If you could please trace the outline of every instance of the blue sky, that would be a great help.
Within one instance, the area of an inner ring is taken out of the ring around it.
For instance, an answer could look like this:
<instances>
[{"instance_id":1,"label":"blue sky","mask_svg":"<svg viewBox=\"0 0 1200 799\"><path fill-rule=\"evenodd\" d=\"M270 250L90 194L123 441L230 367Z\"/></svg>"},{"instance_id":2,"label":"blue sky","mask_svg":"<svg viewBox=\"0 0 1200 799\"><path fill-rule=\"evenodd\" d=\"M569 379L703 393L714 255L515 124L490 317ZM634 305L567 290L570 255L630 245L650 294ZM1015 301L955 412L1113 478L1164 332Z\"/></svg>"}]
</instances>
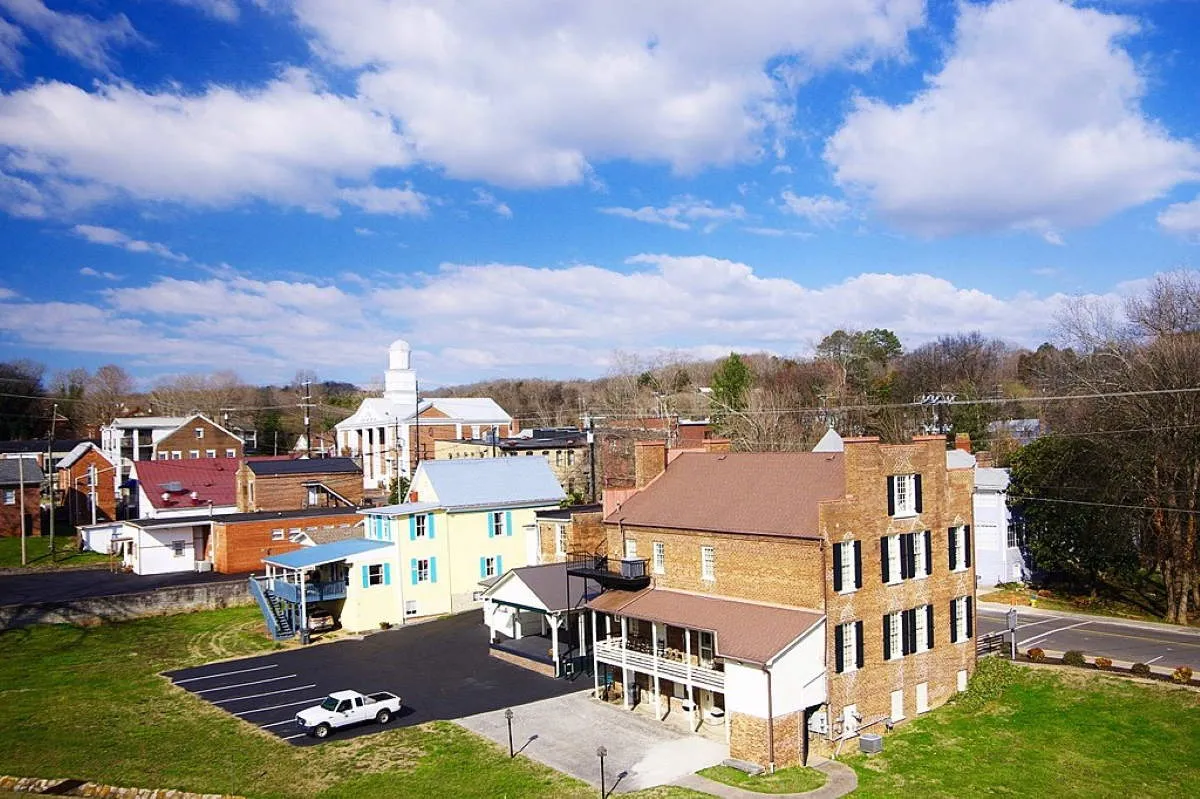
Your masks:
<instances>
[{"instance_id":1,"label":"blue sky","mask_svg":"<svg viewBox=\"0 0 1200 799\"><path fill-rule=\"evenodd\" d=\"M1049 338L1057 310L1075 294L1117 303L1159 271L1196 268L1200 224L1200 2L826 0L738 2L519 1L510 3L362 0L0 0L0 359L30 357L57 369L117 362L146 383L171 374L231 369L253 382L286 380L299 369L365 384L380 377L389 341L407 337L428 384L511 376L603 375L620 351L647 360L754 350L803 355L832 328L889 327L910 347L944 333L976 330L1029 346Z\"/></svg>"}]
</instances>

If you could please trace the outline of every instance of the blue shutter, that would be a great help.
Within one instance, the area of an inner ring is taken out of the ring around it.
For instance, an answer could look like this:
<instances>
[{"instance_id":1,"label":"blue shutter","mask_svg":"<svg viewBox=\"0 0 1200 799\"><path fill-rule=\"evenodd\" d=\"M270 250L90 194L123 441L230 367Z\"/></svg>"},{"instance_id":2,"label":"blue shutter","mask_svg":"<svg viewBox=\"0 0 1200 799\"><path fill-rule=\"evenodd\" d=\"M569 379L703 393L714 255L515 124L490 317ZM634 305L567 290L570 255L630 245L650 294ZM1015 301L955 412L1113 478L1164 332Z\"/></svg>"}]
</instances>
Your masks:
<instances>
[{"instance_id":1,"label":"blue shutter","mask_svg":"<svg viewBox=\"0 0 1200 799\"><path fill-rule=\"evenodd\" d=\"M383 563L383 585L390 585L390 563Z\"/></svg>"},{"instance_id":2,"label":"blue shutter","mask_svg":"<svg viewBox=\"0 0 1200 799\"><path fill-rule=\"evenodd\" d=\"M497 554L496 559L496 570L497 576L503 574L502 556Z\"/></svg>"},{"instance_id":3,"label":"blue shutter","mask_svg":"<svg viewBox=\"0 0 1200 799\"><path fill-rule=\"evenodd\" d=\"M418 585L418 572L417 559L413 558L411 561L411 579L412 585Z\"/></svg>"},{"instance_id":4,"label":"blue shutter","mask_svg":"<svg viewBox=\"0 0 1200 799\"><path fill-rule=\"evenodd\" d=\"M436 557L430 557L429 562L429 567L430 583L437 583L436 562Z\"/></svg>"},{"instance_id":5,"label":"blue shutter","mask_svg":"<svg viewBox=\"0 0 1200 799\"><path fill-rule=\"evenodd\" d=\"M495 512L488 512L487 519L488 537L492 538L494 534L495 524L495 520L498 514Z\"/></svg>"},{"instance_id":6,"label":"blue shutter","mask_svg":"<svg viewBox=\"0 0 1200 799\"><path fill-rule=\"evenodd\" d=\"M505 511L505 519L506 535L512 537L512 516L511 511Z\"/></svg>"},{"instance_id":7,"label":"blue shutter","mask_svg":"<svg viewBox=\"0 0 1200 799\"><path fill-rule=\"evenodd\" d=\"M480 562L479 571L481 579L486 578L486 557L480 556Z\"/></svg>"},{"instance_id":8,"label":"blue shutter","mask_svg":"<svg viewBox=\"0 0 1200 799\"><path fill-rule=\"evenodd\" d=\"M365 565L361 567L362 579L362 586L364 589L369 587L369 566Z\"/></svg>"},{"instance_id":9,"label":"blue shutter","mask_svg":"<svg viewBox=\"0 0 1200 799\"><path fill-rule=\"evenodd\" d=\"M415 515L409 516L410 526L410 541L416 541L416 520Z\"/></svg>"},{"instance_id":10,"label":"blue shutter","mask_svg":"<svg viewBox=\"0 0 1200 799\"><path fill-rule=\"evenodd\" d=\"M426 515L427 537L431 540L435 538L435 515L431 513Z\"/></svg>"}]
</instances>

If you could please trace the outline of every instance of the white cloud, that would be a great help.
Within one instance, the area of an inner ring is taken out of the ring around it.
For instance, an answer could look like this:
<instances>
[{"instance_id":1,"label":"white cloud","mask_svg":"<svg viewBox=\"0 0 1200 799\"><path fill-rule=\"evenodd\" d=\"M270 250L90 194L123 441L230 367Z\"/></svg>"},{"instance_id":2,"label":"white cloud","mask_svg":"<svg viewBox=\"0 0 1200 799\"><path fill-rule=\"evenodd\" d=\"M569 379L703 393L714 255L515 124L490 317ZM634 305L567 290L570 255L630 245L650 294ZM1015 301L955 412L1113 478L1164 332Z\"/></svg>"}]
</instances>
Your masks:
<instances>
[{"instance_id":1,"label":"white cloud","mask_svg":"<svg viewBox=\"0 0 1200 799\"><path fill-rule=\"evenodd\" d=\"M0 300L8 299L13 298L17 296L15 292L9 289L0 286Z\"/></svg>"},{"instance_id":2,"label":"white cloud","mask_svg":"<svg viewBox=\"0 0 1200 799\"><path fill-rule=\"evenodd\" d=\"M103 21L87 15L57 12L47 7L42 0L0 0L0 11L14 22L36 32L45 39L58 51L95 70L108 71L112 65L110 51L115 48L141 42L140 38L125 15L121 13ZM15 51L10 34L0 29L0 49L8 41L8 53Z\"/></svg>"},{"instance_id":3,"label":"white cloud","mask_svg":"<svg viewBox=\"0 0 1200 799\"><path fill-rule=\"evenodd\" d=\"M240 14L240 9L236 0L169 0L175 4L193 8L202 13L215 19L230 22L238 21Z\"/></svg>"},{"instance_id":4,"label":"white cloud","mask_svg":"<svg viewBox=\"0 0 1200 799\"><path fill-rule=\"evenodd\" d=\"M44 218L47 214L46 205L41 191L31 182L18 177L6 174L0 170L0 210L18 218Z\"/></svg>"},{"instance_id":5,"label":"white cloud","mask_svg":"<svg viewBox=\"0 0 1200 799\"><path fill-rule=\"evenodd\" d=\"M1200 241L1200 196L1191 202L1171 204L1157 216L1157 221L1161 229L1169 233Z\"/></svg>"},{"instance_id":6,"label":"white cloud","mask_svg":"<svg viewBox=\"0 0 1200 799\"><path fill-rule=\"evenodd\" d=\"M922 0L762 0L749 4L731 0L642 2L638 0L534 0L520 4L463 4L426 0L416 2L296 0L296 16L314 38L314 50L338 67L360 70L359 94L400 121L422 160L442 166L453 177L513 186L563 185L584 182L594 164L615 159L668 164L678 173L691 173L710 165L743 161L780 148L790 132L796 76L839 66L861 67L905 52L907 32L923 23Z\"/></svg>"},{"instance_id":7,"label":"white cloud","mask_svg":"<svg viewBox=\"0 0 1200 799\"><path fill-rule=\"evenodd\" d=\"M986 4L961 3L953 48L941 71L926 78L926 88L909 103L894 105L860 96L844 124L827 143L825 155L842 187L864 193L882 215L901 228L932 236L1019 228L1037 233L1092 224L1120 210L1152 200L1179 183L1200 176L1200 152L1193 143L1173 137L1140 107L1147 83L1120 41L1139 32L1136 20L1056 0L1007 0Z\"/></svg>"},{"instance_id":8,"label":"white cloud","mask_svg":"<svg viewBox=\"0 0 1200 799\"><path fill-rule=\"evenodd\" d=\"M794 170L790 165L784 164L778 164L771 169L771 174L793 174Z\"/></svg>"},{"instance_id":9,"label":"white cloud","mask_svg":"<svg viewBox=\"0 0 1200 799\"><path fill-rule=\"evenodd\" d=\"M688 195L673 198L665 207L644 206L640 208L608 207L597 209L602 213L618 216L652 224L658 224L681 230L690 230L694 224L702 224L704 232L709 232L726 221L743 219L747 216L744 207L735 203L724 207L715 206L711 201L698 199Z\"/></svg>"},{"instance_id":10,"label":"white cloud","mask_svg":"<svg viewBox=\"0 0 1200 799\"><path fill-rule=\"evenodd\" d=\"M480 188L476 188L475 193L476 199L471 201L472 204L490 208L498 215L505 218L512 218L513 214L512 210L506 203L499 201L492 193Z\"/></svg>"},{"instance_id":11,"label":"white cloud","mask_svg":"<svg viewBox=\"0 0 1200 799\"><path fill-rule=\"evenodd\" d=\"M799 196L789 190L785 190L780 194L784 204L784 210L807 220L813 225L831 227L850 214L850 206L844 201L835 199L826 195Z\"/></svg>"},{"instance_id":12,"label":"white cloud","mask_svg":"<svg viewBox=\"0 0 1200 799\"><path fill-rule=\"evenodd\" d=\"M0 17L0 69L13 73L20 73L21 63L20 47L24 41L24 37L19 27L8 22Z\"/></svg>"},{"instance_id":13,"label":"white cloud","mask_svg":"<svg viewBox=\"0 0 1200 799\"><path fill-rule=\"evenodd\" d=\"M375 236L375 231L371 229L363 227L355 227L354 231L357 235L366 237L367 236Z\"/></svg>"},{"instance_id":14,"label":"white cloud","mask_svg":"<svg viewBox=\"0 0 1200 799\"><path fill-rule=\"evenodd\" d=\"M107 227L81 224L73 227L72 232L92 243L118 247L134 253L152 253L167 259L183 262L190 260L187 256L173 251L168 247L160 243L138 240L119 230Z\"/></svg>"},{"instance_id":15,"label":"white cloud","mask_svg":"<svg viewBox=\"0 0 1200 799\"><path fill-rule=\"evenodd\" d=\"M0 148L8 148L7 172L28 181L39 180L39 187L64 205L82 193L116 192L141 200L176 202L218 207L255 199L329 212L340 186L367 183L376 169L410 164L408 148L388 117L375 113L356 100L325 91L303 70L291 70L261 88L243 91L214 86L197 95L170 90L149 93L125 84L101 84L92 92L62 82L44 82L0 96Z\"/></svg>"},{"instance_id":16,"label":"white cloud","mask_svg":"<svg viewBox=\"0 0 1200 799\"><path fill-rule=\"evenodd\" d=\"M402 189L371 186L342 189L338 194L339 199L368 213L374 214L404 216L425 216L428 212L428 198L410 187Z\"/></svg>"},{"instance_id":17,"label":"white cloud","mask_svg":"<svg viewBox=\"0 0 1200 799\"><path fill-rule=\"evenodd\" d=\"M106 271L99 271L91 267L83 267L79 270L79 274L84 276L101 278L112 281L116 281L121 279L121 277L114 273Z\"/></svg>"},{"instance_id":18,"label":"white cloud","mask_svg":"<svg viewBox=\"0 0 1200 799\"><path fill-rule=\"evenodd\" d=\"M756 235L771 237L785 237L812 238L814 234L807 231L798 231L780 228L761 226L749 226L741 228L744 231Z\"/></svg>"}]
</instances>

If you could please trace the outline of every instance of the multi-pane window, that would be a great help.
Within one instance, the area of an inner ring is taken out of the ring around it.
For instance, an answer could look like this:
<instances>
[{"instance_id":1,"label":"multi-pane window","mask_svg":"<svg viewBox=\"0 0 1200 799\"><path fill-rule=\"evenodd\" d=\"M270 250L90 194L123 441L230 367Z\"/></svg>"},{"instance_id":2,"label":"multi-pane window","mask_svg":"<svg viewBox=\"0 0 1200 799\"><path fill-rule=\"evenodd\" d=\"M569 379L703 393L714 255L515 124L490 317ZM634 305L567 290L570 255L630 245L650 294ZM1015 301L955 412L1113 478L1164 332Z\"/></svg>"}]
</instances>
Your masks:
<instances>
[{"instance_id":1,"label":"multi-pane window","mask_svg":"<svg viewBox=\"0 0 1200 799\"><path fill-rule=\"evenodd\" d=\"M276 541L280 541L285 539L285 531L281 528L271 530L272 540Z\"/></svg>"},{"instance_id":2,"label":"multi-pane window","mask_svg":"<svg viewBox=\"0 0 1200 799\"><path fill-rule=\"evenodd\" d=\"M484 577L494 577L497 573L497 557L484 557Z\"/></svg>"},{"instance_id":3,"label":"multi-pane window","mask_svg":"<svg viewBox=\"0 0 1200 799\"><path fill-rule=\"evenodd\" d=\"M892 660L901 658L904 654L903 647L903 613L899 611L884 615L885 651L885 660Z\"/></svg>"},{"instance_id":4,"label":"multi-pane window","mask_svg":"<svg viewBox=\"0 0 1200 799\"><path fill-rule=\"evenodd\" d=\"M968 640L973 636L973 599L969 596L952 599L950 605L950 616L951 642L955 643Z\"/></svg>"},{"instance_id":5,"label":"multi-pane window","mask_svg":"<svg viewBox=\"0 0 1200 799\"><path fill-rule=\"evenodd\" d=\"M574 466L575 455L574 450L568 450L566 454L567 462L567 466Z\"/></svg>"},{"instance_id":6,"label":"multi-pane window","mask_svg":"<svg viewBox=\"0 0 1200 799\"><path fill-rule=\"evenodd\" d=\"M835 658L835 672L840 673L851 672L863 667L864 662L863 655L863 622L859 620L840 624L834 628L835 632L834 650Z\"/></svg>"},{"instance_id":7,"label":"multi-pane window","mask_svg":"<svg viewBox=\"0 0 1200 799\"><path fill-rule=\"evenodd\" d=\"M556 524L556 554L563 555L566 553L567 545L567 525L563 523Z\"/></svg>"},{"instance_id":8,"label":"multi-pane window","mask_svg":"<svg viewBox=\"0 0 1200 799\"><path fill-rule=\"evenodd\" d=\"M926 605L916 608L913 616L915 624L915 652L918 653L926 651L930 648L930 635L932 631L932 627L930 621L932 614L932 605Z\"/></svg>"},{"instance_id":9,"label":"multi-pane window","mask_svg":"<svg viewBox=\"0 0 1200 799\"><path fill-rule=\"evenodd\" d=\"M216 458L217 454L217 449L207 449L205 452L205 458Z\"/></svg>"},{"instance_id":10,"label":"multi-pane window","mask_svg":"<svg viewBox=\"0 0 1200 799\"><path fill-rule=\"evenodd\" d=\"M701 547L701 580L711 581L715 580L715 548L710 546Z\"/></svg>"},{"instance_id":11,"label":"multi-pane window","mask_svg":"<svg viewBox=\"0 0 1200 799\"><path fill-rule=\"evenodd\" d=\"M964 525L949 528L948 535L949 567L951 571L961 571L970 567L973 548L971 544L970 527Z\"/></svg>"},{"instance_id":12,"label":"multi-pane window","mask_svg":"<svg viewBox=\"0 0 1200 799\"><path fill-rule=\"evenodd\" d=\"M929 576L929 570L930 562L929 557L930 531L911 533L912 564L913 562L912 575L915 579Z\"/></svg>"},{"instance_id":13,"label":"multi-pane window","mask_svg":"<svg viewBox=\"0 0 1200 799\"><path fill-rule=\"evenodd\" d=\"M181 540L174 540L172 543L172 549L174 557L181 557L184 555L185 541Z\"/></svg>"},{"instance_id":14,"label":"multi-pane window","mask_svg":"<svg viewBox=\"0 0 1200 799\"><path fill-rule=\"evenodd\" d=\"M204 438L204 427L195 427L194 430L195 438L199 440Z\"/></svg>"},{"instance_id":15,"label":"multi-pane window","mask_svg":"<svg viewBox=\"0 0 1200 799\"><path fill-rule=\"evenodd\" d=\"M933 647L932 622L932 605L924 605L883 615L883 647L885 660L894 660L907 655L924 652Z\"/></svg>"},{"instance_id":16,"label":"multi-pane window","mask_svg":"<svg viewBox=\"0 0 1200 799\"><path fill-rule=\"evenodd\" d=\"M490 514L491 534L494 537L498 537L504 534L504 516L502 512L494 512Z\"/></svg>"},{"instance_id":17,"label":"multi-pane window","mask_svg":"<svg viewBox=\"0 0 1200 799\"><path fill-rule=\"evenodd\" d=\"M200 455L200 450L189 450L189 459L199 459Z\"/></svg>"},{"instance_id":18,"label":"multi-pane window","mask_svg":"<svg viewBox=\"0 0 1200 799\"><path fill-rule=\"evenodd\" d=\"M16 490L12 489L4 489L3 494L3 504L8 505L12 505L16 504Z\"/></svg>"},{"instance_id":19,"label":"multi-pane window","mask_svg":"<svg viewBox=\"0 0 1200 799\"><path fill-rule=\"evenodd\" d=\"M420 514L415 516L414 517L414 534L416 538L425 538L427 534L427 514Z\"/></svg>"},{"instance_id":20,"label":"multi-pane window","mask_svg":"<svg viewBox=\"0 0 1200 799\"><path fill-rule=\"evenodd\" d=\"M919 474L905 474L888 477L888 512L891 517L904 517L916 515L921 513L921 478Z\"/></svg>"},{"instance_id":21,"label":"multi-pane window","mask_svg":"<svg viewBox=\"0 0 1200 799\"><path fill-rule=\"evenodd\" d=\"M881 539L881 557L882 579L885 584L892 584L900 581L903 577L901 563L901 536L886 536Z\"/></svg>"},{"instance_id":22,"label":"multi-pane window","mask_svg":"<svg viewBox=\"0 0 1200 799\"><path fill-rule=\"evenodd\" d=\"M659 574L665 573L665 544L656 540L653 544L653 567L654 573Z\"/></svg>"},{"instance_id":23,"label":"multi-pane window","mask_svg":"<svg viewBox=\"0 0 1200 799\"><path fill-rule=\"evenodd\" d=\"M384 582L384 568L383 564L373 564L368 567L368 586L382 585Z\"/></svg>"},{"instance_id":24,"label":"multi-pane window","mask_svg":"<svg viewBox=\"0 0 1200 799\"><path fill-rule=\"evenodd\" d=\"M430 561L427 559L417 559L415 571L418 583L427 582L430 580Z\"/></svg>"},{"instance_id":25,"label":"multi-pane window","mask_svg":"<svg viewBox=\"0 0 1200 799\"><path fill-rule=\"evenodd\" d=\"M230 458L236 457L236 450L231 448L225 449L225 457Z\"/></svg>"},{"instance_id":26,"label":"multi-pane window","mask_svg":"<svg viewBox=\"0 0 1200 799\"><path fill-rule=\"evenodd\" d=\"M833 584L835 592L846 593L854 591L862 587L861 553L861 541L847 541L835 543L833 549Z\"/></svg>"}]
</instances>

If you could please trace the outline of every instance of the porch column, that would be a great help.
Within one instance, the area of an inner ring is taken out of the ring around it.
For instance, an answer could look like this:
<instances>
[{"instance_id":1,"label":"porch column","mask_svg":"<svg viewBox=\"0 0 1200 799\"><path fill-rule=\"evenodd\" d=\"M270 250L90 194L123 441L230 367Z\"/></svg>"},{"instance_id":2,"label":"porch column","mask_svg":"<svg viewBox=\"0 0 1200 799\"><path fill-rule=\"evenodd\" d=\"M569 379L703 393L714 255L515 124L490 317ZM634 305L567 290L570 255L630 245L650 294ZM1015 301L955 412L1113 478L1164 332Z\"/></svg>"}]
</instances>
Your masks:
<instances>
[{"instance_id":1,"label":"porch column","mask_svg":"<svg viewBox=\"0 0 1200 799\"><path fill-rule=\"evenodd\" d=\"M597 649L595 645L597 633L596 615L595 611L590 611L591 619L593 646L592 649L595 698L599 699L599 668L600 664L598 658Z\"/></svg>"},{"instance_id":2,"label":"porch column","mask_svg":"<svg viewBox=\"0 0 1200 799\"><path fill-rule=\"evenodd\" d=\"M661 721L662 717L661 708L661 697L659 667L658 632L658 622L651 622L652 642L652 651L654 668L653 673L655 701L655 711L656 719Z\"/></svg>"},{"instance_id":3,"label":"porch column","mask_svg":"<svg viewBox=\"0 0 1200 799\"><path fill-rule=\"evenodd\" d=\"M305 570L300 568L299 573L300 580L299 585L299 599L300 637L303 640L307 626L305 580Z\"/></svg>"},{"instance_id":4,"label":"porch column","mask_svg":"<svg viewBox=\"0 0 1200 799\"><path fill-rule=\"evenodd\" d=\"M586 634L586 625L582 613L578 618L579 651L578 654L581 657L586 656L591 650L588 645ZM594 647L595 640L593 631L592 647Z\"/></svg>"},{"instance_id":5,"label":"porch column","mask_svg":"<svg viewBox=\"0 0 1200 799\"><path fill-rule=\"evenodd\" d=\"M689 724L691 731L695 731L695 721L696 705L694 693L692 677L691 640L691 630L685 628L684 632L685 642L685 654L687 696L689 707Z\"/></svg>"},{"instance_id":6,"label":"porch column","mask_svg":"<svg viewBox=\"0 0 1200 799\"><path fill-rule=\"evenodd\" d=\"M630 699L628 659L627 622L627 617L621 616L621 635L622 667L623 687L622 691L623 699L623 706L627 709L631 709Z\"/></svg>"},{"instance_id":7,"label":"porch column","mask_svg":"<svg viewBox=\"0 0 1200 799\"><path fill-rule=\"evenodd\" d=\"M558 637L558 616L555 614L551 616L551 636L552 654L554 670L556 677L560 675L560 659Z\"/></svg>"}]
</instances>

